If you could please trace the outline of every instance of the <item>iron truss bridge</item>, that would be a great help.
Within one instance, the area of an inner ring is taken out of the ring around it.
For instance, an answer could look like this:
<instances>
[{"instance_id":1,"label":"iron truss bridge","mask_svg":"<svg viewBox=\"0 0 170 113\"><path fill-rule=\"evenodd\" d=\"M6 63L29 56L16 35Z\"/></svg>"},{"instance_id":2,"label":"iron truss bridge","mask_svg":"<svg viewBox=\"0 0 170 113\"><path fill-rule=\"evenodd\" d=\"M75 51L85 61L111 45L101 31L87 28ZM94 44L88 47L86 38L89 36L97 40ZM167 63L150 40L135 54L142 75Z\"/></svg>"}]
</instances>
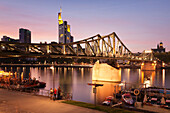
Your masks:
<instances>
[{"instance_id":1,"label":"iron truss bridge","mask_svg":"<svg viewBox=\"0 0 170 113\"><path fill-rule=\"evenodd\" d=\"M35 58L44 57L56 58L60 57L69 58L80 58L99 59L118 59L144 61L150 61L154 60L154 58L152 52L147 52L145 51L139 55L136 55L131 52L120 39L115 32L105 36L100 36L99 34L89 38L75 42L71 43L63 44L54 43L48 44L32 43L30 44L26 43L6 42L1 41L0 44L0 58L18 57L22 57L26 58L35 57Z\"/></svg>"}]
</instances>

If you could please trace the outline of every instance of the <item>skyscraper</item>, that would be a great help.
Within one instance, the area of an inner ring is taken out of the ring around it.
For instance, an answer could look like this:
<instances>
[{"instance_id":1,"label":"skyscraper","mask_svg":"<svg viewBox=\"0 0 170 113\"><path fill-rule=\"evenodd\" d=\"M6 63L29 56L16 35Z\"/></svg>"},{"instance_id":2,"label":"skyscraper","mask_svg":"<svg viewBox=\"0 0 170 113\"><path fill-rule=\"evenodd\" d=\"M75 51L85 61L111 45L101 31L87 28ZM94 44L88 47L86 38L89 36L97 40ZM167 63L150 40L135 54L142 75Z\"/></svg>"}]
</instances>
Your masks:
<instances>
[{"instance_id":1,"label":"skyscraper","mask_svg":"<svg viewBox=\"0 0 170 113\"><path fill-rule=\"evenodd\" d=\"M73 42L73 36L71 36L70 29L70 25L67 24L67 21L63 21L61 17L61 8L60 11L58 14L58 20L59 28L58 26L59 30L59 43L69 43Z\"/></svg>"},{"instance_id":2,"label":"skyscraper","mask_svg":"<svg viewBox=\"0 0 170 113\"><path fill-rule=\"evenodd\" d=\"M20 28L19 31L19 37L20 43L31 43L31 31L30 31L27 29Z\"/></svg>"}]
</instances>

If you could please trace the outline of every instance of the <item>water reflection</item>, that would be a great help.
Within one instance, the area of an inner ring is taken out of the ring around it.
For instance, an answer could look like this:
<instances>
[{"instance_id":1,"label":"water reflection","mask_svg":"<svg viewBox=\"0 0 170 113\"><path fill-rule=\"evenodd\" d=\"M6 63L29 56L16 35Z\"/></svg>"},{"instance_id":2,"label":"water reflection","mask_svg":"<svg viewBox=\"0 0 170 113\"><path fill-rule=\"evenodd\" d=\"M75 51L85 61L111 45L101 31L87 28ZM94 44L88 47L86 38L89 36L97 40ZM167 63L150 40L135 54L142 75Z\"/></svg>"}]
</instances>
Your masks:
<instances>
[{"instance_id":1,"label":"water reflection","mask_svg":"<svg viewBox=\"0 0 170 113\"><path fill-rule=\"evenodd\" d=\"M93 103L94 97L93 90L92 92L93 86L86 85L88 84L86 83L91 83L96 81L92 81L92 68L68 68L58 67L53 69L55 70L51 70L49 67L45 68L36 68L30 67L32 68L26 67L1 67L0 69L9 72L13 73L14 78L16 76L21 79L21 73L23 72L24 79L25 78L29 78L29 72L32 78L34 77L42 81L46 82L46 89L48 90L53 87L53 79L55 82L54 84L57 89L60 86L63 92L72 93L73 95L73 100L86 102L91 103ZM140 84L148 83L147 84L147 86L153 86L170 88L170 82L166 82L170 80L170 69L166 69L154 71L142 71L139 69L121 69L121 81L123 82L130 83L126 85L127 89L128 89L132 87L143 87L145 86ZM106 96L113 95L113 94L118 86L118 84L109 82L97 82L95 83L100 83L105 85L97 88L97 102L99 103L103 101Z\"/></svg>"},{"instance_id":2,"label":"water reflection","mask_svg":"<svg viewBox=\"0 0 170 113\"><path fill-rule=\"evenodd\" d=\"M165 69L163 69L162 72L162 86L165 87Z\"/></svg>"}]
</instances>

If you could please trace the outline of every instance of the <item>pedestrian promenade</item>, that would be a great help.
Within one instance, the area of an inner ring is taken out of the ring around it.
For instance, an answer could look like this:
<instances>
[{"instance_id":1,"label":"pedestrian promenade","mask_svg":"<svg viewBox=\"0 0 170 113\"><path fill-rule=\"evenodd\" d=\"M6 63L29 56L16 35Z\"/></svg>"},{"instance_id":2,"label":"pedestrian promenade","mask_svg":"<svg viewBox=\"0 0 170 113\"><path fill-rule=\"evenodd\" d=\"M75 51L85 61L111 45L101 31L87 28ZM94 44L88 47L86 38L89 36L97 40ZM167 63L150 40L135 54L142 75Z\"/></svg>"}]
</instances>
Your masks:
<instances>
[{"instance_id":1,"label":"pedestrian promenade","mask_svg":"<svg viewBox=\"0 0 170 113\"><path fill-rule=\"evenodd\" d=\"M31 95L23 92L11 91L10 91L6 89L1 89L0 87L0 113L69 113L67 112L74 113L103 113L103 112L86 108L75 106L67 104L61 103L61 101L55 101L48 99L50 98L39 96Z\"/></svg>"},{"instance_id":2,"label":"pedestrian promenade","mask_svg":"<svg viewBox=\"0 0 170 113\"><path fill-rule=\"evenodd\" d=\"M76 113L103 113L103 112L86 108L76 106L68 104L61 103L61 100L58 100L54 101L49 98L41 96L36 96L32 94L28 93L15 91L11 91L6 89L1 89L0 87L0 113L69 113L67 112ZM139 112L162 113L170 113L170 110L168 109L161 108L158 106L152 106L144 105L144 107L141 107L141 103L139 102L136 104L138 105L137 108L139 110L132 110L134 111Z\"/></svg>"}]
</instances>

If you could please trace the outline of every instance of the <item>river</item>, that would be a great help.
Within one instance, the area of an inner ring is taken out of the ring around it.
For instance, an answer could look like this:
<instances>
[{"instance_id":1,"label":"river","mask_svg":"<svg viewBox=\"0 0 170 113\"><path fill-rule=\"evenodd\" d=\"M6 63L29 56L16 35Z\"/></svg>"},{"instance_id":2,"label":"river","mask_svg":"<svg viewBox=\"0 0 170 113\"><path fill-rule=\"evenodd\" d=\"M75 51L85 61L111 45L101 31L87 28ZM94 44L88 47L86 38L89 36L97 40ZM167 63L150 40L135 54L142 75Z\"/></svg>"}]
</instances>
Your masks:
<instances>
[{"instance_id":1,"label":"river","mask_svg":"<svg viewBox=\"0 0 170 113\"><path fill-rule=\"evenodd\" d=\"M59 67L52 69L50 69L50 67L45 68L41 68L35 67L37 68L29 67L1 67L0 69L6 71L13 73L17 72L18 77L23 71L24 78L28 78L30 72L32 78L34 77L41 81L42 81L46 82L46 86L45 89L48 90L51 88L53 88L53 84L55 84L54 88L58 88L60 86L63 92L72 93L73 97L73 100L86 102L91 103L93 103L94 99L93 87L88 85L87 84L87 83L91 83L95 81L92 81L92 68L67 68ZM126 88L128 89L132 87L144 87L140 84L147 84L147 87L152 86L170 88L170 77L170 69L165 69L154 71L142 71L139 69L121 69L121 80L122 82L126 82ZM117 83L105 82L99 82L105 85L103 86L97 87L97 102L100 103L103 101L106 96L113 95L114 90L114 86L118 84Z\"/></svg>"}]
</instances>

